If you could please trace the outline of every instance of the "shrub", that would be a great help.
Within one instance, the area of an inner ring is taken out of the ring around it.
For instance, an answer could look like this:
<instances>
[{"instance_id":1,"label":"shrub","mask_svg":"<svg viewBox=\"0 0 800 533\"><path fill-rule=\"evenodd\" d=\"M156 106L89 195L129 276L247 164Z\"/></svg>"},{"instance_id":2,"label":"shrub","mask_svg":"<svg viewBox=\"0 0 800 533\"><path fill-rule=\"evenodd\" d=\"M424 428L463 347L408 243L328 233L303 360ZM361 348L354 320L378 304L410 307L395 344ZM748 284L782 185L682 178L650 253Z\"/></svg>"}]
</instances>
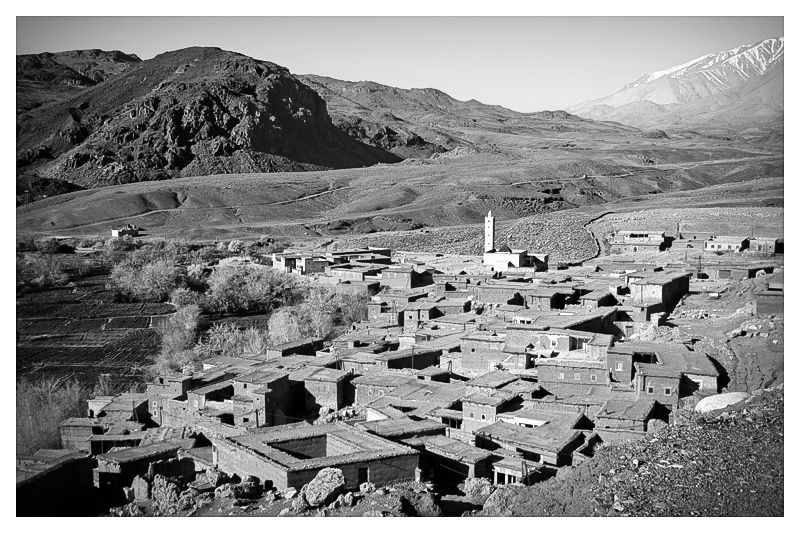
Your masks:
<instances>
[{"instance_id":1,"label":"shrub","mask_svg":"<svg viewBox=\"0 0 800 533\"><path fill-rule=\"evenodd\" d=\"M34 243L35 249L41 253L46 254L53 254L58 253L59 247L59 243L58 239L52 238L38 238Z\"/></svg>"},{"instance_id":2,"label":"shrub","mask_svg":"<svg viewBox=\"0 0 800 533\"><path fill-rule=\"evenodd\" d=\"M45 255L32 258L27 261L17 261L17 270L18 282L39 287L46 287L64 285L69 282L69 277L63 267L62 263L50 255Z\"/></svg>"},{"instance_id":3,"label":"shrub","mask_svg":"<svg viewBox=\"0 0 800 533\"><path fill-rule=\"evenodd\" d=\"M252 327L242 331L233 324L215 324L206 334L204 340L197 346L204 359L213 356L255 356L264 354L269 343L267 333L262 330Z\"/></svg>"},{"instance_id":4,"label":"shrub","mask_svg":"<svg viewBox=\"0 0 800 533\"><path fill-rule=\"evenodd\" d=\"M209 307L215 310L237 313L253 313L262 312L266 313L281 306L294 301L297 297L297 290L296 281L290 276L272 269L251 265L235 265L215 269L208 281L208 288Z\"/></svg>"},{"instance_id":5,"label":"shrub","mask_svg":"<svg viewBox=\"0 0 800 533\"><path fill-rule=\"evenodd\" d=\"M166 322L159 327L162 345L161 352L156 360L156 366L166 370L178 370L194 359L193 347L197 338L200 314L199 307L195 305L190 305L180 308L168 318Z\"/></svg>"},{"instance_id":6,"label":"shrub","mask_svg":"<svg viewBox=\"0 0 800 533\"><path fill-rule=\"evenodd\" d=\"M201 294L184 287L175 288L170 295L169 302L177 308L193 305L199 306L203 298Z\"/></svg>"},{"instance_id":7,"label":"shrub","mask_svg":"<svg viewBox=\"0 0 800 533\"><path fill-rule=\"evenodd\" d=\"M114 266L109 277L111 284L119 293L137 300L161 302L165 300L175 288L179 279L179 275L177 267L169 261L164 259L158 259L143 263L135 258L128 258Z\"/></svg>"},{"instance_id":8,"label":"shrub","mask_svg":"<svg viewBox=\"0 0 800 533\"><path fill-rule=\"evenodd\" d=\"M130 235L124 235L121 237L112 237L105 242L105 249L112 252L129 251L138 248L141 243L135 239Z\"/></svg>"},{"instance_id":9,"label":"shrub","mask_svg":"<svg viewBox=\"0 0 800 533\"><path fill-rule=\"evenodd\" d=\"M60 448L60 425L66 418L85 416L87 392L77 381L69 380L44 379L36 381L23 380L16 381L16 409L17 435L16 442L18 454L29 454L41 448Z\"/></svg>"}]
</instances>

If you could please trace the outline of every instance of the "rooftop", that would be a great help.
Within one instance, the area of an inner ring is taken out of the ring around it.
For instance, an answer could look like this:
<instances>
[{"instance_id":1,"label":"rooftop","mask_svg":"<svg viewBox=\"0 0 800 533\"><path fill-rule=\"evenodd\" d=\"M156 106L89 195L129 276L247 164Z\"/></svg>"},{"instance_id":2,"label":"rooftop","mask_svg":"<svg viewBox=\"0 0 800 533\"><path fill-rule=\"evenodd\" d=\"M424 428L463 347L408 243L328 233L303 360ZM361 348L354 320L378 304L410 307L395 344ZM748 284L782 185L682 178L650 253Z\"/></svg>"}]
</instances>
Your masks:
<instances>
[{"instance_id":1,"label":"rooftop","mask_svg":"<svg viewBox=\"0 0 800 533\"><path fill-rule=\"evenodd\" d=\"M510 373L500 370L495 370L466 381L466 385L473 387L484 387L498 389L519 379L518 377Z\"/></svg>"}]
</instances>

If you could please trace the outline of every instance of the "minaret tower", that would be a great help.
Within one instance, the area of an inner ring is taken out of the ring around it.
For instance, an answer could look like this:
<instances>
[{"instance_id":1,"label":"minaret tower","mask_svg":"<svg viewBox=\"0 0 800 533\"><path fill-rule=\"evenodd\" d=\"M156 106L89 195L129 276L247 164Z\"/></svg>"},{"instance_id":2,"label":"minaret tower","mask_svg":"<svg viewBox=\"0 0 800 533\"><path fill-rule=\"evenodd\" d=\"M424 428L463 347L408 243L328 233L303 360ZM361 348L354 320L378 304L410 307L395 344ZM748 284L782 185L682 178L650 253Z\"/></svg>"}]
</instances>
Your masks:
<instances>
[{"instance_id":1,"label":"minaret tower","mask_svg":"<svg viewBox=\"0 0 800 533\"><path fill-rule=\"evenodd\" d=\"M485 252L490 252L494 250L495 230L495 220L490 210L485 218Z\"/></svg>"}]
</instances>

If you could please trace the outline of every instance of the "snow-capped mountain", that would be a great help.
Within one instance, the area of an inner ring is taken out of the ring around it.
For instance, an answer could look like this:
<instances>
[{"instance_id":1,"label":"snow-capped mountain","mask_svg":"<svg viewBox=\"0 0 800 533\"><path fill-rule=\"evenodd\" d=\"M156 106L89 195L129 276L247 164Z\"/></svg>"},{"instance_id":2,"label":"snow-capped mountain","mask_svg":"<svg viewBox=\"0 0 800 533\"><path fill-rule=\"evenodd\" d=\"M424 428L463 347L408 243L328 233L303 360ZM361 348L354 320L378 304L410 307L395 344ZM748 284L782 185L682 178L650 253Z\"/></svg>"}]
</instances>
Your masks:
<instances>
[{"instance_id":1,"label":"snow-capped mountain","mask_svg":"<svg viewBox=\"0 0 800 533\"><path fill-rule=\"evenodd\" d=\"M752 45L743 45L731 50L704 55L683 64L647 74L628 84L612 95L573 106L568 111L590 118L617 121L643 127L669 126L721 122L715 125L735 127L737 122L746 123L751 116L783 119L783 71L784 37L765 40Z\"/></svg>"}]
</instances>

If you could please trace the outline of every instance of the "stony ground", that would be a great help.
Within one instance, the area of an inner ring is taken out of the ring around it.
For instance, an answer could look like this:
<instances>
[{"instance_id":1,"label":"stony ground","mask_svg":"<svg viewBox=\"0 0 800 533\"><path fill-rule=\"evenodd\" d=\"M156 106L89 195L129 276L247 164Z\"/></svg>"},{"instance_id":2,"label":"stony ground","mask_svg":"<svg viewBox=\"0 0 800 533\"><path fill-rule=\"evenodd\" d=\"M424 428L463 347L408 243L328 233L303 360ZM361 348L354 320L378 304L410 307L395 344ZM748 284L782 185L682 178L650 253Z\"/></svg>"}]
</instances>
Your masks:
<instances>
[{"instance_id":1,"label":"stony ground","mask_svg":"<svg viewBox=\"0 0 800 533\"><path fill-rule=\"evenodd\" d=\"M691 414L676 425L667 427L652 437L603 447L593 461L564 471L556 478L531 487L507 486L496 490L487 501L480 515L489 516L782 516L784 512L784 394L782 386L760 391L749 401L723 412L710 415Z\"/></svg>"}]
</instances>

